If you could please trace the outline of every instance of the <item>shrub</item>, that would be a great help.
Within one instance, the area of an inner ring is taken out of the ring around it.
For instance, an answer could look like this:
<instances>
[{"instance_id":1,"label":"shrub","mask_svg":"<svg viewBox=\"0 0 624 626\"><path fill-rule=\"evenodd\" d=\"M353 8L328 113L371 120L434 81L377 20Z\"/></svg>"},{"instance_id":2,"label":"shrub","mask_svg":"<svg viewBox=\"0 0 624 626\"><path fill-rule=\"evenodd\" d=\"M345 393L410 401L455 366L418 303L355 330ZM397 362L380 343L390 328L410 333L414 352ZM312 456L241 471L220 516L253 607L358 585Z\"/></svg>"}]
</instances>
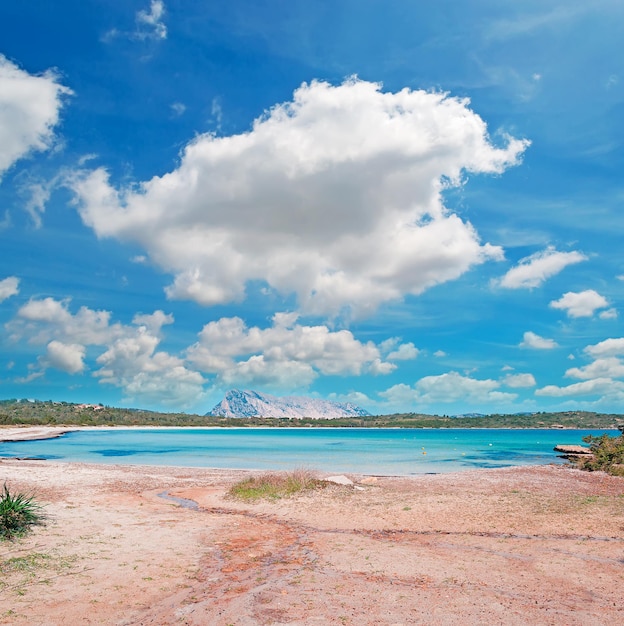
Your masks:
<instances>
[{"instance_id":1,"label":"shrub","mask_svg":"<svg viewBox=\"0 0 624 626\"><path fill-rule=\"evenodd\" d=\"M0 539L8 539L10 540L27 532L31 526L43 523L44 518L41 505L34 501L33 496L22 493L11 493L5 482L2 494L0 498Z\"/></svg>"},{"instance_id":2,"label":"shrub","mask_svg":"<svg viewBox=\"0 0 624 626\"><path fill-rule=\"evenodd\" d=\"M605 434L598 436L589 436L582 438L585 442L590 444L592 455L585 459L579 460L579 468L591 471L604 471L614 475L624 476L624 434L614 437Z\"/></svg>"},{"instance_id":3,"label":"shrub","mask_svg":"<svg viewBox=\"0 0 624 626\"><path fill-rule=\"evenodd\" d=\"M238 499L249 501L264 499L274 500L300 493L325 487L327 483L315 477L310 470L298 469L285 474L269 473L247 478L237 483L230 488L229 495Z\"/></svg>"}]
</instances>

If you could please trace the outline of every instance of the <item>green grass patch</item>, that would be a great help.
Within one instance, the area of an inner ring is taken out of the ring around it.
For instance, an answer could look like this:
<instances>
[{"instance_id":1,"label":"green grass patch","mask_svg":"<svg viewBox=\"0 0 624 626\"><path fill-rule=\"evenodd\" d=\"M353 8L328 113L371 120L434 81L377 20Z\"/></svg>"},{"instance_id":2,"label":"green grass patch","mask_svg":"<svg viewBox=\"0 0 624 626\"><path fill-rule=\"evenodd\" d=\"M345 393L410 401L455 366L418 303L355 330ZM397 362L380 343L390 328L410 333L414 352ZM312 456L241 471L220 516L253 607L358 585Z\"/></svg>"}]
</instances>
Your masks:
<instances>
[{"instance_id":1,"label":"green grass patch","mask_svg":"<svg viewBox=\"0 0 624 626\"><path fill-rule=\"evenodd\" d=\"M24 556L12 557L0 563L0 573L4 576L13 573L29 573L49 566L51 555L44 553L32 553Z\"/></svg>"},{"instance_id":2,"label":"green grass patch","mask_svg":"<svg viewBox=\"0 0 624 626\"><path fill-rule=\"evenodd\" d=\"M263 499L275 500L326 487L328 483L319 479L309 470L298 469L288 473L267 473L257 476L250 477L237 483L230 488L229 495L239 500L252 501Z\"/></svg>"},{"instance_id":3,"label":"green grass patch","mask_svg":"<svg viewBox=\"0 0 624 626\"><path fill-rule=\"evenodd\" d=\"M32 552L27 554L8 558L0 559L0 594L10 592L20 596L26 595L28 589L36 585L49 584L56 577L78 573L73 570L75 562L80 558L76 555L60 555L53 553Z\"/></svg>"},{"instance_id":4,"label":"green grass patch","mask_svg":"<svg viewBox=\"0 0 624 626\"><path fill-rule=\"evenodd\" d=\"M18 492L11 492L5 482L0 501L0 539L11 540L26 533L32 526L43 523L44 517L41 505L35 501L33 496Z\"/></svg>"}]
</instances>

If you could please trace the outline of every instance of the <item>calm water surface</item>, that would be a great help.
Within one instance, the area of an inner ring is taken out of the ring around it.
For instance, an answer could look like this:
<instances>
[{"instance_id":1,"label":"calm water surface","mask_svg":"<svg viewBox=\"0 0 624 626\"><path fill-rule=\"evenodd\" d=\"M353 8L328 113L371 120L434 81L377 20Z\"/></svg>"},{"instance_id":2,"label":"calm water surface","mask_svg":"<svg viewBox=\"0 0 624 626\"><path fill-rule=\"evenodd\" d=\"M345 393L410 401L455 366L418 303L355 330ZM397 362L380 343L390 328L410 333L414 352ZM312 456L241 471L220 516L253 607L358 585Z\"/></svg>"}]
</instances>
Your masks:
<instances>
[{"instance_id":1,"label":"calm water surface","mask_svg":"<svg viewBox=\"0 0 624 626\"><path fill-rule=\"evenodd\" d=\"M0 457L32 457L51 460L125 464L248 469L289 469L304 467L327 471L385 475L403 475L448 472L466 469L561 463L553 449L556 444L581 444L583 435L607 432L615 436L619 431L530 429L525 430L481 429L408 430L404 429L254 429L242 428L214 429L102 429L72 432L57 439L0 443Z\"/></svg>"}]
</instances>

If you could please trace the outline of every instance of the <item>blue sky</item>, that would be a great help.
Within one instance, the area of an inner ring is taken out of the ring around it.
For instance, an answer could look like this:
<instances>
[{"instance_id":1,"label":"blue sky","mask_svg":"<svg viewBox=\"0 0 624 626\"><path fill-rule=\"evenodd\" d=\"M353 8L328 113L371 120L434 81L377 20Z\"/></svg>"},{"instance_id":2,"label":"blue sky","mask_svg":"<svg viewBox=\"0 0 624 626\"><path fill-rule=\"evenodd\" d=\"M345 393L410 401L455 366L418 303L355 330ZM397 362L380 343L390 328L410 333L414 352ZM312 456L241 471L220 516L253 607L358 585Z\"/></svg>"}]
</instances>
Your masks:
<instances>
[{"instance_id":1,"label":"blue sky","mask_svg":"<svg viewBox=\"0 0 624 626\"><path fill-rule=\"evenodd\" d=\"M446 414L582 409L622 413L624 396L624 256L624 5L618 0L495 2L320 1L68 0L58 3L33 0L0 6L0 397L51 399L204 413L231 387L355 402L373 413L412 411Z\"/></svg>"}]
</instances>

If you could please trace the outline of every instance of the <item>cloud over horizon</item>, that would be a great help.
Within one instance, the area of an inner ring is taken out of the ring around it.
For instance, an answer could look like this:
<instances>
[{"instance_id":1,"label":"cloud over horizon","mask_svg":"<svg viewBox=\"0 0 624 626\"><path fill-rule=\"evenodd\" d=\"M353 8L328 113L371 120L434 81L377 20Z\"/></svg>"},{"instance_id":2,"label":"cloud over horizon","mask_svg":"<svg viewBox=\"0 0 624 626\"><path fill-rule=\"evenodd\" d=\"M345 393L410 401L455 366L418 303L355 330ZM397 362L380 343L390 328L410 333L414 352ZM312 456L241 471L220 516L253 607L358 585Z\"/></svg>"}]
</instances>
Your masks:
<instances>
[{"instance_id":1,"label":"cloud over horizon","mask_svg":"<svg viewBox=\"0 0 624 626\"><path fill-rule=\"evenodd\" d=\"M223 318L205 325L199 335L199 341L189 348L187 358L201 372L217 375L217 384L226 386L255 385L286 388L305 388L320 375L333 376L360 375L366 372L376 375L388 374L395 369L396 365L383 360L379 349L373 342L361 343L347 330L332 331L323 325L311 326L298 324L298 314L276 313L269 328L248 327L241 318ZM413 344L401 344L395 352L414 358Z\"/></svg>"},{"instance_id":2,"label":"cloud over horizon","mask_svg":"<svg viewBox=\"0 0 624 626\"><path fill-rule=\"evenodd\" d=\"M464 403L505 404L512 402L517 398L517 394L498 391L501 382L490 379L476 379L469 376L464 376L455 371L451 371L440 375L426 376L420 379L412 386L403 383L396 385L378 394L390 405L406 403L418 405L424 405L436 403L452 403L460 401Z\"/></svg>"}]
</instances>

